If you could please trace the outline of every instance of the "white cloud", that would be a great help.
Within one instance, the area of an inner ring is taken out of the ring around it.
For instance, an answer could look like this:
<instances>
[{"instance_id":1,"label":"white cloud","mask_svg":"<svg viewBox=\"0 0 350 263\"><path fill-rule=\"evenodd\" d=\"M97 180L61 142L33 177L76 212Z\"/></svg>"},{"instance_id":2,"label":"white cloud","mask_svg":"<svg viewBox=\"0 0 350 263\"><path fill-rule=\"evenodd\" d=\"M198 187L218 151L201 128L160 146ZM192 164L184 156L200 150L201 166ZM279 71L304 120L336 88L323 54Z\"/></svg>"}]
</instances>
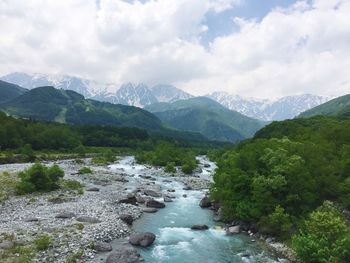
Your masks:
<instances>
[{"instance_id":1,"label":"white cloud","mask_svg":"<svg viewBox=\"0 0 350 263\"><path fill-rule=\"evenodd\" d=\"M151 0L146 2L134 1L130 3L119 0L100 0L98 6L95 0L75 0L65 1L43 0L1 0L0 5L0 29L2 33L0 44L0 75L15 71L73 74L88 78L119 83L126 81L153 83L173 83L193 93L202 94L216 90L223 90L244 95L268 97L309 92L319 94L342 94L350 91L350 76L348 72L350 65L350 0L329 0L299 1L289 8L273 10L260 21L248 20L237 18L232 21L239 26L240 31L214 39L208 48L204 48L199 41L202 32L208 30L204 16L209 12L222 12L241 3L237 0Z\"/></svg>"}]
</instances>

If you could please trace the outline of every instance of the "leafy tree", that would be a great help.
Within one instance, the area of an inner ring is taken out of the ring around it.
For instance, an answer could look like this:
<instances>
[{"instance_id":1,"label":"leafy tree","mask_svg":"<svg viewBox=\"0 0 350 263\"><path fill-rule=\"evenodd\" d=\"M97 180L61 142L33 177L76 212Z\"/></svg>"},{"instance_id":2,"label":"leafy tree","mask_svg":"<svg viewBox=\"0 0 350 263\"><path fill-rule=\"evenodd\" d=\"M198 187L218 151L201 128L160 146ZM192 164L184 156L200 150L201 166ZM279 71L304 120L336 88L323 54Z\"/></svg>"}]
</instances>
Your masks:
<instances>
[{"instance_id":1,"label":"leafy tree","mask_svg":"<svg viewBox=\"0 0 350 263\"><path fill-rule=\"evenodd\" d=\"M304 222L304 226L297 235L293 236L292 241L293 246L299 258L305 262L316 263L341 262L350 262L350 231L343 216L341 214L334 206L331 202L326 202L319 208L310 214L309 218Z\"/></svg>"}]
</instances>

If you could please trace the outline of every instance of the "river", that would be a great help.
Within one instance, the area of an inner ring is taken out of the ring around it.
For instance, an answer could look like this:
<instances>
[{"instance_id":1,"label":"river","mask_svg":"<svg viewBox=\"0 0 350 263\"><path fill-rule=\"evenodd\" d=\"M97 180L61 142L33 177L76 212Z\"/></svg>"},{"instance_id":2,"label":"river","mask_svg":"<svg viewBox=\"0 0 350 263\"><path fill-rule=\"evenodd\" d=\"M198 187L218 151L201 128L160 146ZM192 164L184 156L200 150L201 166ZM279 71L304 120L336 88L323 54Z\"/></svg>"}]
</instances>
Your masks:
<instances>
[{"instance_id":1,"label":"river","mask_svg":"<svg viewBox=\"0 0 350 263\"><path fill-rule=\"evenodd\" d=\"M243 234L231 236L226 235L222 224L218 223L213 220L213 212L208 209L202 209L199 205L201 198L205 195L205 191L187 190L183 190L184 185L176 181L171 177L156 177L155 184L159 185L163 191L170 189L175 189L175 193L170 193L175 196L174 202L166 203L166 208L160 209L157 213L151 214L145 213L139 220L135 221L133 227L135 231L142 232L151 232L156 234L156 239L153 245L147 248L140 248L140 252L145 261L154 263L158 262L175 263L199 263L206 262L210 263L243 262L279 262L275 256L267 251L255 241L253 237ZM142 165L135 165L133 157L126 157L114 165L110 165L110 169L121 169L126 173L132 176L128 184L131 190L140 175L154 174L154 168L148 168ZM198 157L203 171L197 175L201 177L209 179L215 168L215 164L205 159L205 157ZM209 226L209 230L201 231L191 230L191 226L195 224L205 224ZM117 239L114 243L114 247L118 245L121 241ZM210 165L210 167L204 167L204 164ZM168 178L171 182L165 181L163 180ZM160 197L158 201L164 201Z\"/></svg>"}]
</instances>

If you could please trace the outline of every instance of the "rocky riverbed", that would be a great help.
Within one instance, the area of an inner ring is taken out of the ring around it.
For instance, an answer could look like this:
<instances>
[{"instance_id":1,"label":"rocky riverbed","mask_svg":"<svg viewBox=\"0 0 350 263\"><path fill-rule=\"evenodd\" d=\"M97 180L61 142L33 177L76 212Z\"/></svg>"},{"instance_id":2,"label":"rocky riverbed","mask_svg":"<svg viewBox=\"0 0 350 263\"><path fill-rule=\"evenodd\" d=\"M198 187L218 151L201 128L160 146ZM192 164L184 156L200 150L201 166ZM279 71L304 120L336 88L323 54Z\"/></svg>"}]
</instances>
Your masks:
<instances>
[{"instance_id":1,"label":"rocky riverbed","mask_svg":"<svg viewBox=\"0 0 350 263\"><path fill-rule=\"evenodd\" d=\"M126 221L120 215L129 215L132 221L138 218L144 213L147 200L161 196L162 189L154 181L154 176L170 176L161 169L152 167L138 166L134 163L123 164L125 158L115 164L115 169L110 169L110 167L93 165L89 159L85 159L83 163L78 163L74 160L62 160L55 162L45 162L46 165L58 164L65 172L65 178L78 181L84 185L84 194L79 194L73 191L62 190L41 194L32 194L24 196L12 196L7 200L0 204L0 243L6 243L11 236L10 247L19 244L29 244L39 237L44 236L49 236L52 242L48 249L37 253L33 262L67 262L81 256L86 262L95 258L98 249L95 245L100 241L107 242L128 236L132 230ZM193 177L186 177L180 172L172 176L188 185L191 189L202 189L208 187L209 181ZM9 164L0 166L0 172L18 173L32 165L28 164ZM94 172L90 174L79 174L78 171L83 167L88 167ZM138 167L133 173L125 173L125 165L132 169ZM169 197L166 201L170 201L171 192L165 190ZM136 203L128 202L134 199Z\"/></svg>"}]
</instances>

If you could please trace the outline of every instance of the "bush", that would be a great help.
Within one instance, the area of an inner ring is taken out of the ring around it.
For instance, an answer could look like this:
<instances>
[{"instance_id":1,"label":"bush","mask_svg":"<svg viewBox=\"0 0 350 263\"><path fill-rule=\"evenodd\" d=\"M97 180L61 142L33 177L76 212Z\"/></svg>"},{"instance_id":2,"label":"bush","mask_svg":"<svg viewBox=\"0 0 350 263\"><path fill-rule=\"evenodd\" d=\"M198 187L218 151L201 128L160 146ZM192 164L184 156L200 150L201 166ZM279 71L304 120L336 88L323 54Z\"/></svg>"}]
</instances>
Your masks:
<instances>
[{"instance_id":1,"label":"bush","mask_svg":"<svg viewBox=\"0 0 350 263\"><path fill-rule=\"evenodd\" d=\"M298 256L302 261L311 263L316 262L324 263L333 262L350 262L350 231L343 216L334 206L331 202L326 201L320 208L310 214L309 218L304 222L304 226L300 231L300 233L292 237L292 245Z\"/></svg>"},{"instance_id":2,"label":"bush","mask_svg":"<svg viewBox=\"0 0 350 263\"><path fill-rule=\"evenodd\" d=\"M165 172L170 173L174 173L176 172L175 163L173 162L169 162L165 167Z\"/></svg>"},{"instance_id":3,"label":"bush","mask_svg":"<svg viewBox=\"0 0 350 263\"><path fill-rule=\"evenodd\" d=\"M57 189L59 180L64 177L64 173L62 169L58 166L54 165L50 167L46 167L39 163L36 163L28 169L20 173L19 176L21 180L16 186L17 194L23 194L30 193L38 191L51 191Z\"/></svg>"},{"instance_id":4,"label":"bush","mask_svg":"<svg viewBox=\"0 0 350 263\"><path fill-rule=\"evenodd\" d=\"M47 235L44 235L40 237L35 240L34 241L34 242L36 249L42 251L42 250L46 250L51 246L52 242L51 238Z\"/></svg>"},{"instance_id":5,"label":"bush","mask_svg":"<svg viewBox=\"0 0 350 263\"><path fill-rule=\"evenodd\" d=\"M69 180L64 180L62 184L64 189L78 191L79 194L83 194L84 190L83 192L83 186L79 181L68 179Z\"/></svg>"},{"instance_id":6,"label":"bush","mask_svg":"<svg viewBox=\"0 0 350 263\"><path fill-rule=\"evenodd\" d=\"M181 170L185 173L188 174L192 174L194 169L198 166L197 165L195 161L191 160L186 160L184 164L181 166Z\"/></svg>"},{"instance_id":7,"label":"bush","mask_svg":"<svg viewBox=\"0 0 350 263\"><path fill-rule=\"evenodd\" d=\"M264 234L272 234L272 235L277 237L282 240L288 239L289 238L292 225L290 217L281 206L276 206L275 211L266 217L262 218L259 223L259 227L260 231Z\"/></svg>"},{"instance_id":8,"label":"bush","mask_svg":"<svg viewBox=\"0 0 350 263\"><path fill-rule=\"evenodd\" d=\"M20 149L20 154L24 155L26 159L26 160L31 161L35 160L35 155L31 145L30 144L26 144L21 148Z\"/></svg>"},{"instance_id":9,"label":"bush","mask_svg":"<svg viewBox=\"0 0 350 263\"><path fill-rule=\"evenodd\" d=\"M81 174L90 174L94 172L88 167L84 167L80 169L78 173Z\"/></svg>"}]
</instances>

